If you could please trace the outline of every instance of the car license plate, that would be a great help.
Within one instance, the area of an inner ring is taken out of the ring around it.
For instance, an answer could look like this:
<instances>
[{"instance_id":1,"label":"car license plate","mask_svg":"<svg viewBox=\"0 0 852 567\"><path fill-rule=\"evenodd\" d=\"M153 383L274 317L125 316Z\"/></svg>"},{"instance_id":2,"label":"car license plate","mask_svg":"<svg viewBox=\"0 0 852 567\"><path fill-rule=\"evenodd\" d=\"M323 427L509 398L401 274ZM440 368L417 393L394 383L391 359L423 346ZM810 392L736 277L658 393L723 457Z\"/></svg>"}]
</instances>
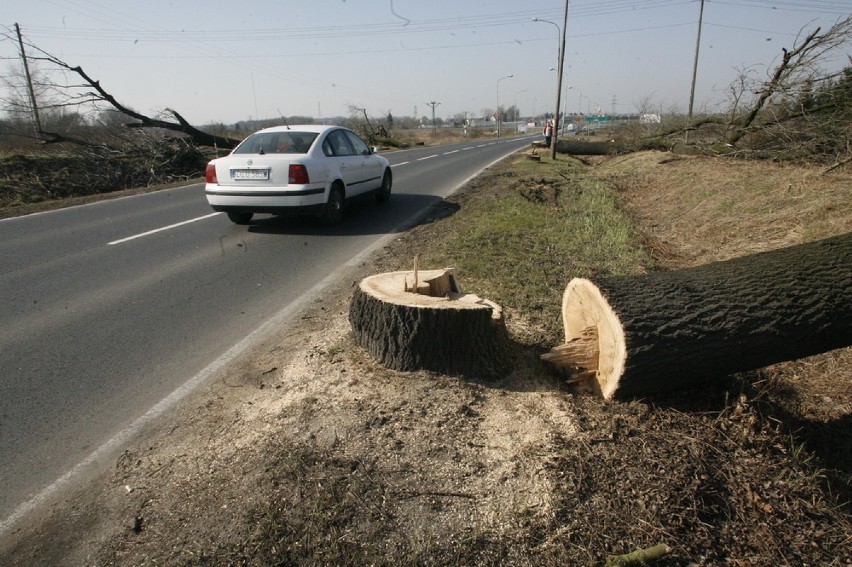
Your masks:
<instances>
[{"instance_id":1,"label":"car license plate","mask_svg":"<svg viewBox=\"0 0 852 567\"><path fill-rule=\"evenodd\" d=\"M269 180L269 169L235 169L231 171L232 179L237 180Z\"/></svg>"}]
</instances>

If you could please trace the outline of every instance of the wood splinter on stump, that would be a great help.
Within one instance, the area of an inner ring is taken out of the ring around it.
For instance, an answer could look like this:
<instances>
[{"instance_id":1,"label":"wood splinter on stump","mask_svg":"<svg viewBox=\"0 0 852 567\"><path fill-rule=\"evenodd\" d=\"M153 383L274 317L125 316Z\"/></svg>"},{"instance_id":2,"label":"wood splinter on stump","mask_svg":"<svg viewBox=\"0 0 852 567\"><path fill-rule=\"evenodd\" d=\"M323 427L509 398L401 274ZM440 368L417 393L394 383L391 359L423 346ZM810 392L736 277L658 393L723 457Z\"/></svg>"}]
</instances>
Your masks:
<instances>
[{"instance_id":1,"label":"wood splinter on stump","mask_svg":"<svg viewBox=\"0 0 852 567\"><path fill-rule=\"evenodd\" d=\"M567 383L572 384L581 383L594 378L597 374L599 359L598 336L597 327L591 326L581 330L578 336L569 340L565 344L556 346L548 353L541 356L542 359L562 368L571 369L571 376Z\"/></svg>"},{"instance_id":2,"label":"wood splinter on stump","mask_svg":"<svg viewBox=\"0 0 852 567\"><path fill-rule=\"evenodd\" d=\"M462 292L454 269L434 270L419 270L415 262L415 270L379 274L363 279L356 289L350 304L349 319L357 342L383 365L391 369L404 371L427 370L449 374L493 378L505 375L509 370L508 339L501 306L475 295Z\"/></svg>"},{"instance_id":3,"label":"wood splinter on stump","mask_svg":"<svg viewBox=\"0 0 852 567\"><path fill-rule=\"evenodd\" d=\"M682 270L644 275L571 280L564 293L562 307L565 342L541 357L571 372L574 382L584 381L605 398L628 398L658 391L678 389L731 374L816 354L852 344L852 233L832 238Z\"/></svg>"}]
</instances>

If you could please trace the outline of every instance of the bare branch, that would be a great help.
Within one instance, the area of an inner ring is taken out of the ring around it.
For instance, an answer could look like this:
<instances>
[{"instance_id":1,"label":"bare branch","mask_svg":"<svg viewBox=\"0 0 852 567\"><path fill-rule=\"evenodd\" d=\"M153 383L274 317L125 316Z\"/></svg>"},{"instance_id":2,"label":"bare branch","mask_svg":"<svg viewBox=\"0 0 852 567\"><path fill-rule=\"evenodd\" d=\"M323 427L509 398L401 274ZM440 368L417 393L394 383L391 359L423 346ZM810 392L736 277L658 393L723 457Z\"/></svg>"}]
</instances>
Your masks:
<instances>
[{"instance_id":1,"label":"bare branch","mask_svg":"<svg viewBox=\"0 0 852 567\"><path fill-rule=\"evenodd\" d=\"M73 66L28 42L28 47L39 54L31 59L48 63L57 68L81 78L84 82L79 85L73 84L69 81L64 84L46 83L43 88L60 93L65 97L65 101L54 106L69 106L90 104L95 105L105 103L123 114L136 120L136 123L126 124L132 128L159 128L184 134L188 136L197 144L205 146L213 146L226 149L235 147L240 140L209 134L194 127L175 110L165 109L175 118L176 122L149 117L130 108L118 100L80 66ZM84 88L91 89L81 93L73 91Z\"/></svg>"},{"instance_id":2,"label":"bare branch","mask_svg":"<svg viewBox=\"0 0 852 567\"><path fill-rule=\"evenodd\" d=\"M797 76L811 73L813 64L828 52L841 46L848 42L852 31L852 16L837 23L824 34L820 35L821 28L817 28L790 50L782 48L783 55L781 61L775 69L771 77L764 85L748 114L737 124L737 128L728 135L728 143L735 144L748 132L760 112L772 96L791 87L790 83L795 81ZM807 79L813 78L809 75Z\"/></svg>"}]
</instances>

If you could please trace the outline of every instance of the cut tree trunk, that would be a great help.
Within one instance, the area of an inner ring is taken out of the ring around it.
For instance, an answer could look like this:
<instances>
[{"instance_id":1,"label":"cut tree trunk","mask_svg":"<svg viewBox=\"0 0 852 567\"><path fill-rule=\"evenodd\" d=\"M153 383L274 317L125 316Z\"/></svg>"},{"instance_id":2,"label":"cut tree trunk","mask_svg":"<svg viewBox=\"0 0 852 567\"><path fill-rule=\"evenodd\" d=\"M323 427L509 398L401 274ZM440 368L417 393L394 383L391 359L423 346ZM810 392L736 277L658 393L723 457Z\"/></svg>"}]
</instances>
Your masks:
<instances>
[{"instance_id":1,"label":"cut tree trunk","mask_svg":"<svg viewBox=\"0 0 852 567\"><path fill-rule=\"evenodd\" d=\"M562 310L566 342L541 357L571 371L579 379L588 378L593 388L605 398L629 398L657 391L678 389L733 373L745 371L852 345L852 233L837 237L684 270L635 276L572 280L564 292Z\"/></svg>"},{"instance_id":2,"label":"cut tree trunk","mask_svg":"<svg viewBox=\"0 0 852 567\"><path fill-rule=\"evenodd\" d=\"M500 306L471 294L462 294L452 269L376 274L361 281L351 300L349 318L357 342L383 365L394 370L410 371L423 369L454 375L488 378L495 378L506 374L509 368L508 339Z\"/></svg>"},{"instance_id":3,"label":"cut tree trunk","mask_svg":"<svg viewBox=\"0 0 852 567\"><path fill-rule=\"evenodd\" d=\"M617 153L619 149L618 144L608 141L603 142L566 139L559 139L556 148L559 153L575 155L609 155Z\"/></svg>"}]
</instances>

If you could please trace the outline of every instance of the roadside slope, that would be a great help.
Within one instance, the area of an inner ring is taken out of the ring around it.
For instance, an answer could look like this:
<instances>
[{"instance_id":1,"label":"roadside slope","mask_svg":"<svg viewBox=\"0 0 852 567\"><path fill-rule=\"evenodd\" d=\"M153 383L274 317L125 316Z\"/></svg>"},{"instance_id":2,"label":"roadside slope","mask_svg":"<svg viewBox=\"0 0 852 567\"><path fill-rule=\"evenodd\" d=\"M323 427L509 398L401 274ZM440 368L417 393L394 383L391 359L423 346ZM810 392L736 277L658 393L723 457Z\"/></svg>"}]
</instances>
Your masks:
<instances>
[{"instance_id":1,"label":"roadside slope","mask_svg":"<svg viewBox=\"0 0 852 567\"><path fill-rule=\"evenodd\" d=\"M284 329L224 371L124 453L112 472L83 487L1 544L3 564L327 565L595 564L608 555L663 542L675 549L668 564L843 564L852 554L848 513L839 509L849 485L850 348L722 382L706 389L630 403L605 403L573 391L536 356L560 340L559 297L572 274L629 273L700 263L794 240L788 234L802 225L802 240L849 230L848 174L815 178L811 172L761 164L766 193L744 208L742 189L754 182L724 177L737 162L680 158L648 152L583 166L568 159L557 164L510 160L493 168L434 211L433 216L364 263L356 276L304 311L298 328ZM424 372L400 373L381 368L353 343L347 322L348 298L361 275L409 268L416 253L429 268L456 264L463 287L506 306L516 371L501 381L466 380ZM809 181L776 205L779 186L797 174ZM706 176L715 180L698 201L693 180Z\"/></svg>"}]
</instances>

